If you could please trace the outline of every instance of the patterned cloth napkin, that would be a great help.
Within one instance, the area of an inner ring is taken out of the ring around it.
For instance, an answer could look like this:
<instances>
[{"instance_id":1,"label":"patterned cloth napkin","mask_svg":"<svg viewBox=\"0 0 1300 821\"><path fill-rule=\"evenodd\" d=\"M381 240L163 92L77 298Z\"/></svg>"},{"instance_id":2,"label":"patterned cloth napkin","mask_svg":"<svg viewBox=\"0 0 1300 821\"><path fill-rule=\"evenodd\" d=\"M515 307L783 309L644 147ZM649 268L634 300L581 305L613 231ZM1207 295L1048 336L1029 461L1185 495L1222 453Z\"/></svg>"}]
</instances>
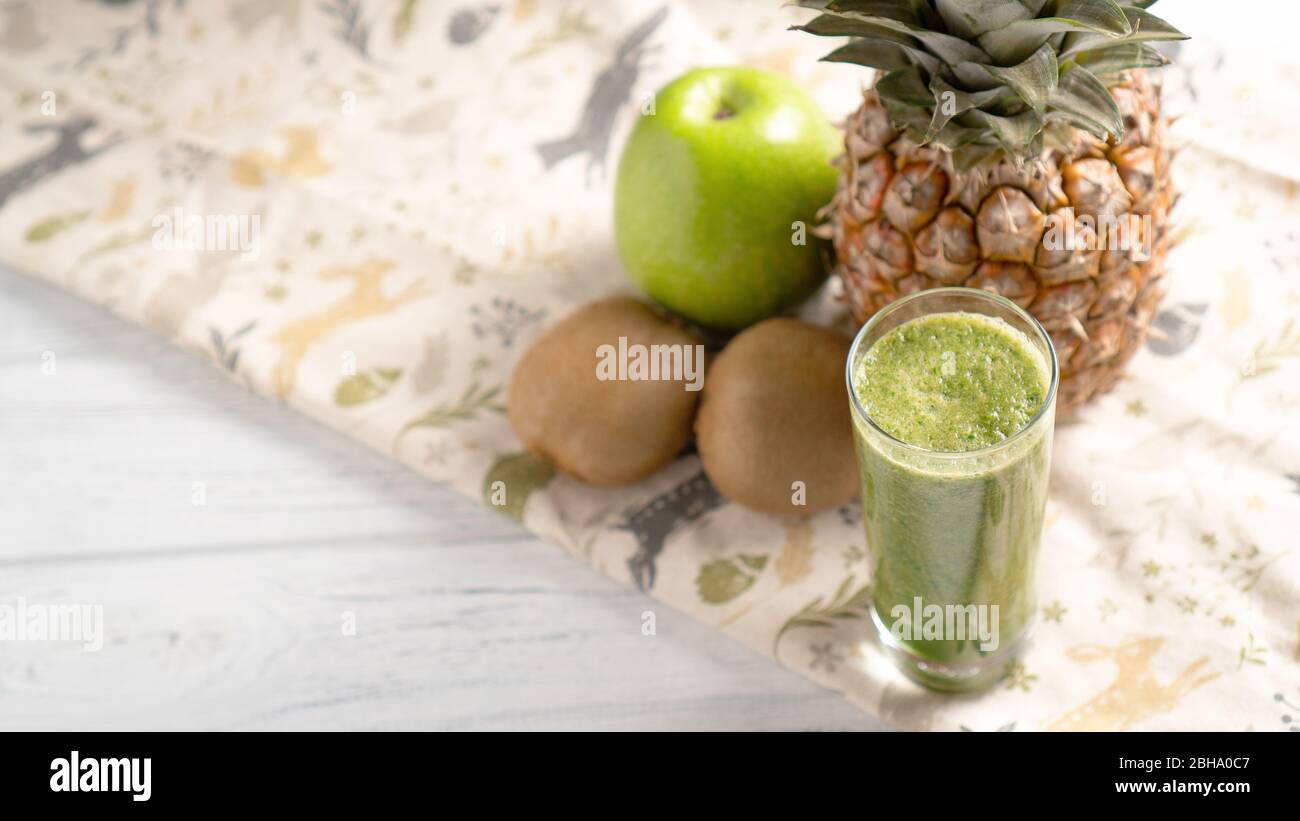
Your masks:
<instances>
[{"instance_id":1,"label":"patterned cloth napkin","mask_svg":"<svg viewBox=\"0 0 1300 821\"><path fill-rule=\"evenodd\" d=\"M84 296L209 358L233 378L474 497L500 478L511 490L507 512L613 578L635 585L902 727L957 729L1295 729L1300 713L1300 566L1293 528L1300 517L1300 160L1294 145L1296 87L1203 43L1187 46L1169 75L1170 108L1182 111L1180 233L1158 332L1121 387L1058 429L1040 573L1041 614L1033 643L1002 684L982 696L933 695L903 680L868 641L869 566L857 504L789 522L750 513L720 498L691 455L630 489L589 489L523 454L502 416L503 388L520 351L575 304L626 287L612 247L609 210L616 152L648 94L689 66L738 62L791 73L836 117L857 106L862 72L816 62L826 43L784 29L802 13L771 3L716 2L240 0L222 3L6 0L0 13L0 261ZM220 252L219 224L236 233Z\"/></svg>"}]
</instances>

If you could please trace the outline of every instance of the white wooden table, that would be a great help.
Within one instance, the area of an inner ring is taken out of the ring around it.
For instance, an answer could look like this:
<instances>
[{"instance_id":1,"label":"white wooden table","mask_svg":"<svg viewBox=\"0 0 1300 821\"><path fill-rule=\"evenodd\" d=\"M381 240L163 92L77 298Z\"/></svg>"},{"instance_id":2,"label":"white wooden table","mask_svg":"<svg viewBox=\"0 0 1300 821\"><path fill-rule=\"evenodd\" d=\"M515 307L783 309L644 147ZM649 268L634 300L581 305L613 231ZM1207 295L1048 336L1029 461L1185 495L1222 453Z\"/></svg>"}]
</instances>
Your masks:
<instances>
[{"instance_id":1,"label":"white wooden table","mask_svg":"<svg viewBox=\"0 0 1300 821\"><path fill-rule=\"evenodd\" d=\"M0 641L0 732L18 729L249 729L282 728L476 729L875 729L884 726L827 691L630 589L625 589L487 510L276 404L248 393L206 363L97 307L0 267L0 603L103 605L104 647L95 653L69 642ZM641 613L655 610L658 635L643 637Z\"/></svg>"}]
</instances>

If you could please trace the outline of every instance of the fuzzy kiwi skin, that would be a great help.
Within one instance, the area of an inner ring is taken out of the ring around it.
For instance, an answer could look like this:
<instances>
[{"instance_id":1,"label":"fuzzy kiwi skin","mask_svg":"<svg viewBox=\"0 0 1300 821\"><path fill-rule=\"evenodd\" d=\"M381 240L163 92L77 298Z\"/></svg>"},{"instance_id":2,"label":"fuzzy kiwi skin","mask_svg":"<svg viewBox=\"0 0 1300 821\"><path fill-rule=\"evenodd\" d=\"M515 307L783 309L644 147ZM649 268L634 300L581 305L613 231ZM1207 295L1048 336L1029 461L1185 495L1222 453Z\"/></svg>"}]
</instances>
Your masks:
<instances>
[{"instance_id":1,"label":"fuzzy kiwi skin","mask_svg":"<svg viewBox=\"0 0 1300 821\"><path fill-rule=\"evenodd\" d=\"M620 335L627 338L628 345L697 345L698 339L662 318L644 303L629 297L614 297L583 305L543 335L518 361L507 394L507 418L518 437L530 451L552 462L559 470L592 485L615 486L639 481L665 466L687 445L700 391L687 391L683 381L601 381L596 376L597 348L607 344L617 347Z\"/></svg>"},{"instance_id":2,"label":"fuzzy kiwi skin","mask_svg":"<svg viewBox=\"0 0 1300 821\"><path fill-rule=\"evenodd\" d=\"M695 426L697 445L705 471L722 495L758 512L781 515L809 514L845 503L858 491L858 476L844 372L851 339L841 333L790 318L774 318L756 324L736 337L716 358L707 374ZM803 481L806 491L806 505L793 505L793 482Z\"/></svg>"}]
</instances>

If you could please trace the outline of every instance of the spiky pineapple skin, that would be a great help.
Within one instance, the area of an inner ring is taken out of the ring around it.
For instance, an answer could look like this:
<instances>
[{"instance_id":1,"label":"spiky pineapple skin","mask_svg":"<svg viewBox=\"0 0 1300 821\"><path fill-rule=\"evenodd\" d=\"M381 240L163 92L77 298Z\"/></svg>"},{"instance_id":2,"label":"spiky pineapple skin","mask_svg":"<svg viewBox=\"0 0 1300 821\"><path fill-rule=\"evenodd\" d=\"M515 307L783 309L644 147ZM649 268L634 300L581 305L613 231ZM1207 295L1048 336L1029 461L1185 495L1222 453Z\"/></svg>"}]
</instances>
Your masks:
<instances>
[{"instance_id":1,"label":"spiky pineapple skin","mask_svg":"<svg viewBox=\"0 0 1300 821\"><path fill-rule=\"evenodd\" d=\"M928 288L961 285L995 291L1031 311L1052 335L1061 369L1057 417L1066 418L1087 401L1111 389L1123 375L1126 364L1145 340L1161 297L1173 196L1166 133L1168 122L1160 108L1160 87L1155 76L1135 69L1110 88L1125 122L1124 138L1109 144L1080 131L1072 149L1045 151L1038 162L1020 167L1009 161L958 173L942 149L918 145L896 131L872 90L864 92L864 103L846 124L840 181L828 215L844 297L860 324L895 298ZM1081 214L1109 215L1126 225L1130 214L1148 218L1152 234L1148 259L1137 249L1052 251L1043 243L1049 213L1067 221Z\"/></svg>"}]
</instances>

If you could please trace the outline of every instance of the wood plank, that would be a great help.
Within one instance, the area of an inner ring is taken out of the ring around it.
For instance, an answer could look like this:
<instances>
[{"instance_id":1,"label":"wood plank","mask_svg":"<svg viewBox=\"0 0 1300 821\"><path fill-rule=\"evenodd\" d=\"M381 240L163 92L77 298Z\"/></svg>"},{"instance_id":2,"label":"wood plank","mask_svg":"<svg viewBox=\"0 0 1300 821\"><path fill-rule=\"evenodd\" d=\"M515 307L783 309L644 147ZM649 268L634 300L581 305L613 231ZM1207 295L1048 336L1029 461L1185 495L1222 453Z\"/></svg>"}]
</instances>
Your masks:
<instances>
[{"instance_id":1,"label":"wood plank","mask_svg":"<svg viewBox=\"0 0 1300 821\"><path fill-rule=\"evenodd\" d=\"M0 656L0 729L317 729L869 729L881 726L836 695L631 590L620 587L540 541L396 547L357 543L325 551L309 548L215 555L193 554L0 567L0 604L81 604L103 606L103 650L91 653L70 642L7 641ZM654 611L656 635L642 635L643 613ZM355 619L355 635L344 634L348 613Z\"/></svg>"}]
</instances>

